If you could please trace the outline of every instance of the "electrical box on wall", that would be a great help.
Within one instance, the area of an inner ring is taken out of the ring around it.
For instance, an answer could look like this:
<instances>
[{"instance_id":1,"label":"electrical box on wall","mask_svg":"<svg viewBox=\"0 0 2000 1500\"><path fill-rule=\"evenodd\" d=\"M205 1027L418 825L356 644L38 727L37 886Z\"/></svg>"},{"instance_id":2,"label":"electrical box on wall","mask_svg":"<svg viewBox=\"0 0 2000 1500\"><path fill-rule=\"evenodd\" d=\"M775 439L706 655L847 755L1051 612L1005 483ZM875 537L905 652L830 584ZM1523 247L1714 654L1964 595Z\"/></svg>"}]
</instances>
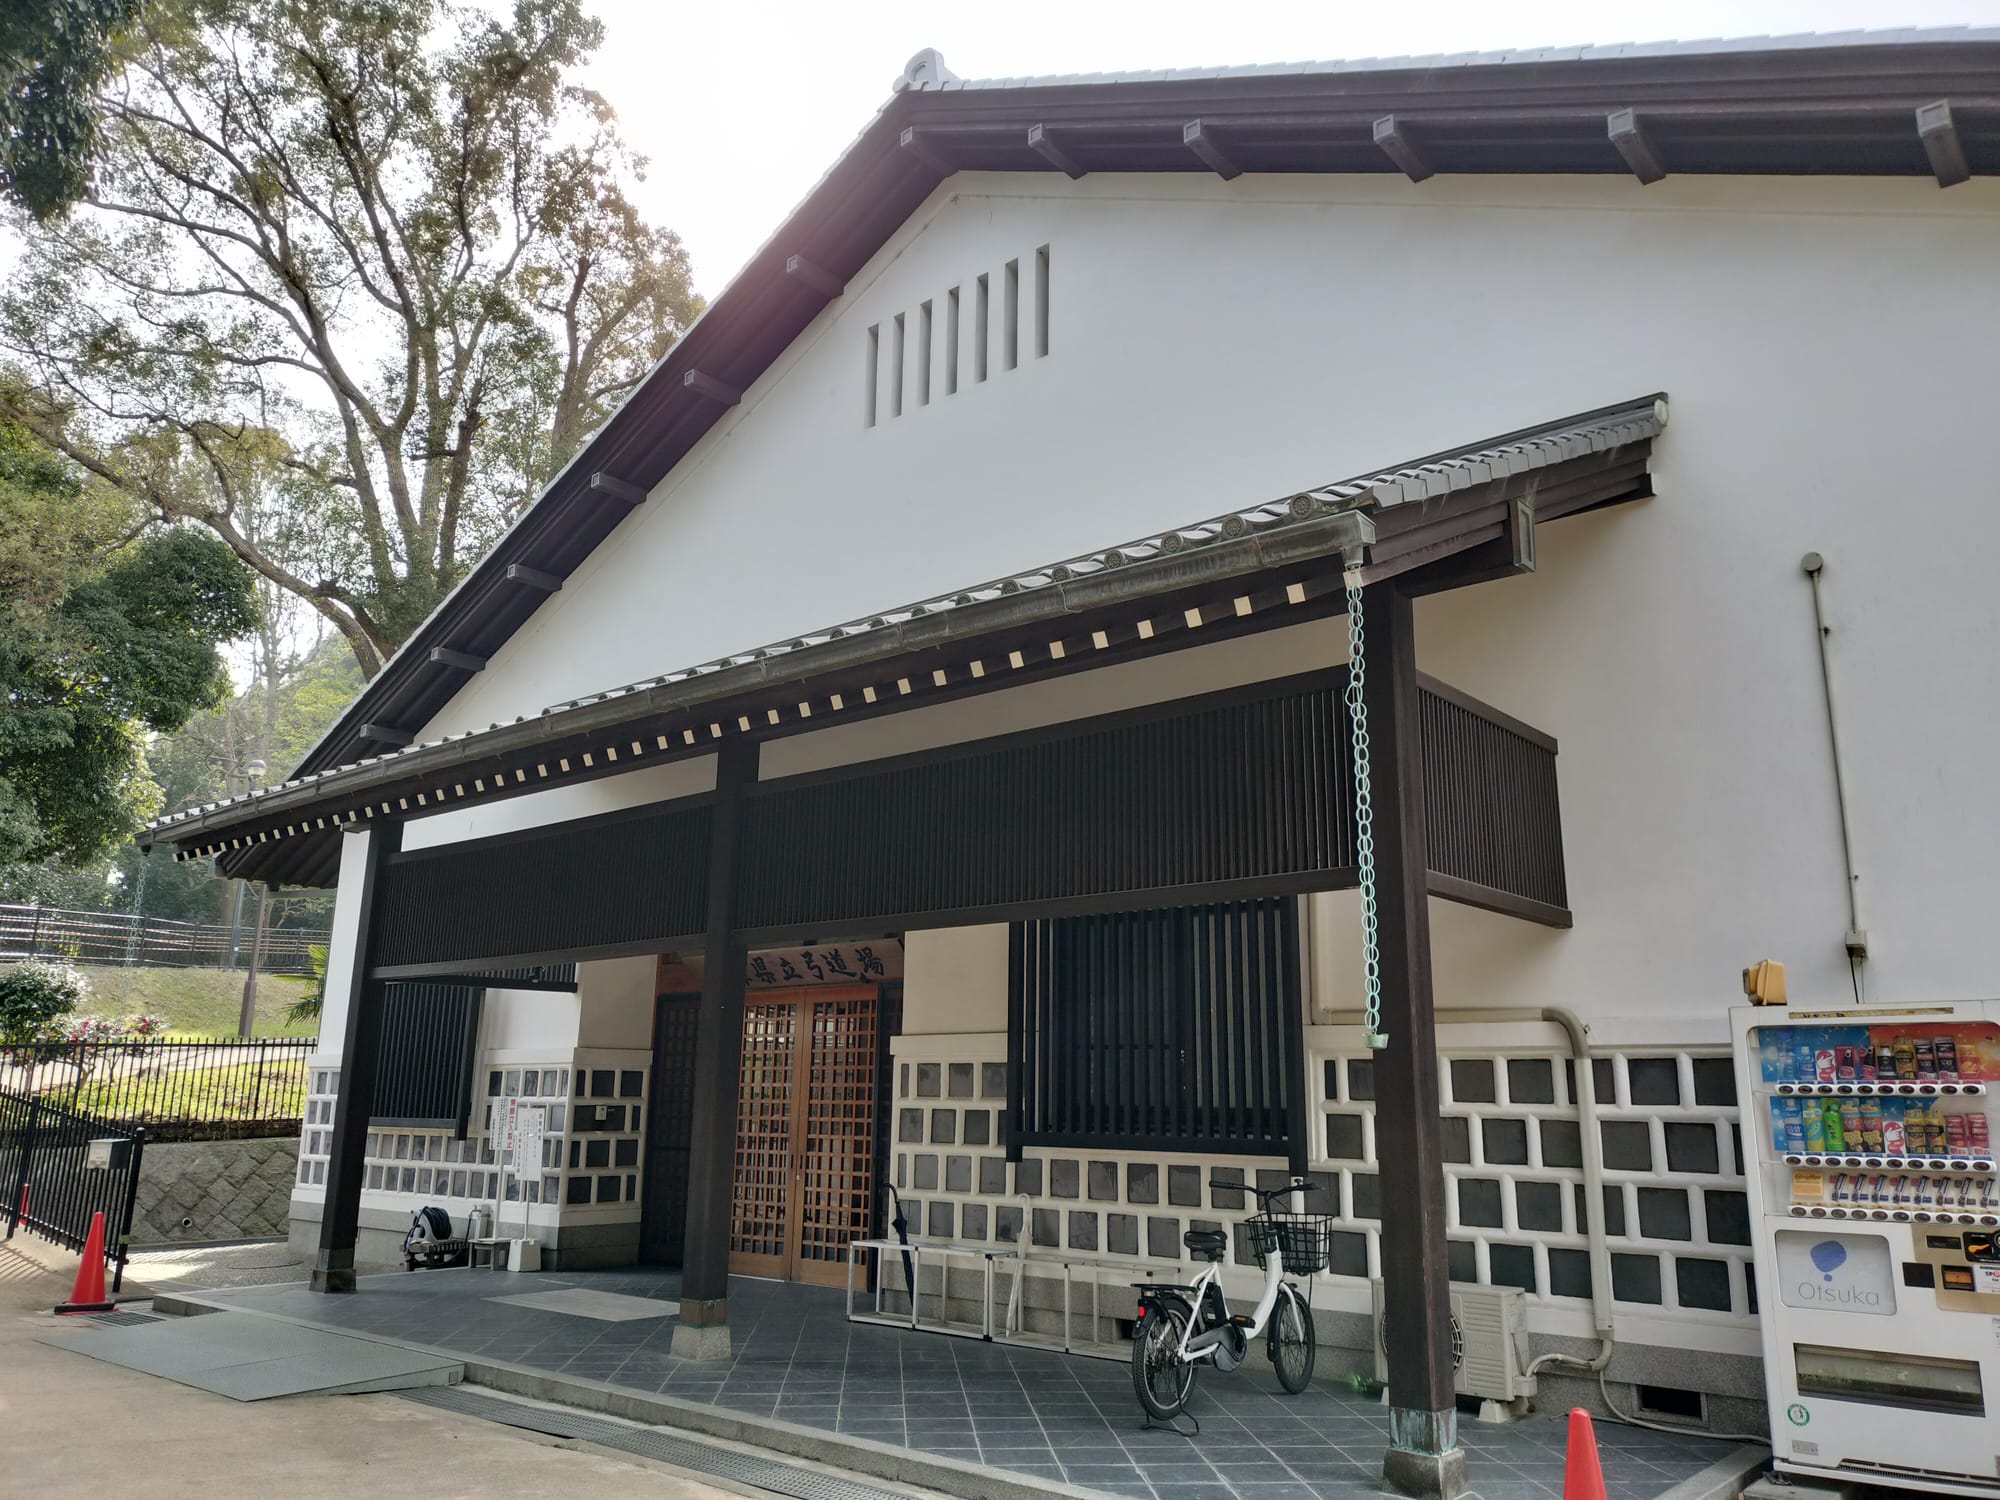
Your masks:
<instances>
[{"instance_id":1,"label":"electrical box on wall","mask_svg":"<svg viewBox=\"0 0 2000 1500\"><path fill-rule=\"evenodd\" d=\"M1774 1459L1781 1472L1953 1495L2000 1497L2000 1191L1989 1106L2000 1087L2000 1001L1834 1009L1736 1007L1731 1013L1745 1137Z\"/></svg>"}]
</instances>

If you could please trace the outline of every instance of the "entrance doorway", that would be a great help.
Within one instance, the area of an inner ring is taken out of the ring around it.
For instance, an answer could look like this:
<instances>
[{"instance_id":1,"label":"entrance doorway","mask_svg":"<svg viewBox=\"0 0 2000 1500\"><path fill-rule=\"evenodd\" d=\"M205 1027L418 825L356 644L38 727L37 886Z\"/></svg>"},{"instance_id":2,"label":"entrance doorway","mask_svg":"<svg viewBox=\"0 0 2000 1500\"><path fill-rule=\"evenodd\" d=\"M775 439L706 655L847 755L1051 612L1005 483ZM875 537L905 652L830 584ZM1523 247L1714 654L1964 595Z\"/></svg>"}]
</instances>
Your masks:
<instances>
[{"instance_id":1,"label":"entrance doorway","mask_svg":"<svg viewBox=\"0 0 2000 1500\"><path fill-rule=\"evenodd\" d=\"M869 1233L874 1186L878 997L873 985L759 992L746 999L730 1240L731 1272L835 1285L845 1282L847 1243Z\"/></svg>"},{"instance_id":2,"label":"entrance doorway","mask_svg":"<svg viewBox=\"0 0 2000 1500\"><path fill-rule=\"evenodd\" d=\"M755 991L746 997L731 1208L730 1265L731 1273L844 1285L848 1241L871 1233L877 1168L882 1002L875 984ZM652 1105L649 1116L640 1258L650 1263L679 1265L683 1257L698 996L668 993L656 1000Z\"/></svg>"}]
</instances>

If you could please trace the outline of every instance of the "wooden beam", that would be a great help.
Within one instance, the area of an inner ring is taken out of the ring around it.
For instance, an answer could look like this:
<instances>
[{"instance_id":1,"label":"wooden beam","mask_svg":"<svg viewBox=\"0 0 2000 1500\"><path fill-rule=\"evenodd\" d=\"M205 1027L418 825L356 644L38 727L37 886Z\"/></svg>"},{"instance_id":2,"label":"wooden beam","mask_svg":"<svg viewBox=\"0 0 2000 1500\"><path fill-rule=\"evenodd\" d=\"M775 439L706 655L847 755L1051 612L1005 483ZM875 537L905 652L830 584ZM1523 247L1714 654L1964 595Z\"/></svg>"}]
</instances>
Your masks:
<instances>
[{"instance_id":1,"label":"wooden beam","mask_svg":"<svg viewBox=\"0 0 2000 1500\"><path fill-rule=\"evenodd\" d=\"M1411 600L1390 582L1363 590L1365 697L1368 718L1383 1031L1388 1045L1374 1052L1377 1158L1382 1180L1395 1188L1383 1195L1380 1231L1384 1286L1383 1342L1388 1372L1391 1444L1383 1472L1389 1487L1402 1493L1452 1497L1466 1491L1465 1460L1457 1441L1438 1060L1432 989L1423 750Z\"/></svg>"},{"instance_id":2,"label":"wooden beam","mask_svg":"<svg viewBox=\"0 0 2000 1500\"><path fill-rule=\"evenodd\" d=\"M592 494L612 499L635 506L645 500L648 492L643 487L604 471L596 471L590 475L589 488Z\"/></svg>"},{"instance_id":3,"label":"wooden beam","mask_svg":"<svg viewBox=\"0 0 2000 1500\"><path fill-rule=\"evenodd\" d=\"M1087 171L1054 142L1044 125L1038 123L1030 126L1027 132L1027 142L1030 148L1057 169L1062 171L1072 179L1081 179Z\"/></svg>"},{"instance_id":4,"label":"wooden beam","mask_svg":"<svg viewBox=\"0 0 2000 1500\"><path fill-rule=\"evenodd\" d=\"M716 780L710 825L703 977L696 1045L695 1084L692 1098L680 1320L672 1338L672 1352L680 1358L721 1359L729 1355L727 1300L737 1119L743 1038L746 947L735 927L734 894L742 790L757 781L758 742L739 736L723 741L716 752Z\"/></svg>"},{"instance_id":5,"label":"wooden beam","mask_svg":"<svg viewBox=\"0 0 2000 1500\"><path fill-rule=\"evenodd\" d=\"M901 148L908 158L917 162L940 177L951 175L955 169L933 143L930 135L919 131L914 127L905 127L901 132L899 140Z\"/></svg>"},{"instance_id":6,"label":"wooden beam","mask_svg":"<svg viewBox=\"0 0 2000 1500\"><path fill-rule=\"evenodd\" d=\"M509 564L505 571L505 580L548 593L560 591L564 583L559 576L521 564Z\"/></svg>"},{"instance_id":7,"label":"wooden beam","mask_svg":"<svg viewBox=\"0 0 2000 1500\"><path fill-rule=\"evenodd\" d=\"M472 673L483 671L487 664L487 658L445 647L435 647L430 650L428 658L432 663Z\"/></svg>"},{"instance_id":8,"label":"wooden beam","mask_svg":"<svg viewBox=\"0 0 2000 1500\"><path fill-rule=\"evenodd\" d=\"M792 254L786 260L785 271L788 276L830 300L839 297L844 291L844 284L840 278L802 255Z\"/></svg>"},{"instance_id":9,"label":"wooden beam","mask_svg":"<svg viewBox=\"0 0 2000 1500\"><path fill-rule=\"evenodd\" d=\"M742 399L742 390L699 370L688 370L683 377L683 388L725 406L735 406Z\"/></svg>"},{"instance_id":10,"label":"wooden beam","mask_svg":"<svg viewBox=\"0 0 2000 1500\"><path fill-rule=\"evenodd\" d=\"M414 737L412 733L386 725L364 721L355 732L361 740L374 741L397 747L403 747L412 743Z\"/></svg>"},{"instance_id":11,"label":"wooden beam","mask_svg":"<svg viewBox=\"0 0 2000 1500\"><path fill-rule=\"evenodd\" d=\"M1918 108L1915 112L1917 130L1939 186L1949 187L1969 180L1971 173L1948 100L1941 100Z\"/></svg>"},{"instance_id":12,"label":"wooden beam","mask_svg":"<svg viewBox=\"0 0 2000 1500\"><path fill-rule=\"evenodd\" d=\"M1635 110L1626 107L1607 115L1607 137L1641 184L1650 184L1663 179L1668 174Z\"/></svg>"},{"instance_id":13,"label":"wooden beam","mask_svg":"<svg viewBox=\"0 0 2000 1500\"><path fill-rule=\"evenodd\" d=\"M1183 125L1183 144L1201 161L1226 181L1241 176L1241 170L1216 141L1213 131L1207 127L1201 119L1194 119Z\"/></svg>"},{"instance_id":14,"label":"wooden beam","mask_svg":"<svg viewBox=\"0 0 2000 1500\"><path fill-rule=\"evenodd\" d=\"M350 1293L356 1289L354 1262L360 1197L364 1181L366 1145L374 1098L376 1066L381 1034L382 986L370 978L377 944L381 899L380 872L387 857L401 849L402 823L381 819L359 836L367 839L356 896L358 920L350 953L340 1072L318 1249L309 1285L315 1293Z\"/></svg>"},{"instance_id":15,"label":"wooden beam","mask_svg":"<svg viewBox=\"0 0 2000 1500\"><path fill-rule=\"evenodd\" d=\"M1434 175L1435 169L1417 148L1410 136L1407 126L1390 113L1374 120L1372 130L1374 143L1412 182L1421 182Z\"/></svg>"}]
</instances>

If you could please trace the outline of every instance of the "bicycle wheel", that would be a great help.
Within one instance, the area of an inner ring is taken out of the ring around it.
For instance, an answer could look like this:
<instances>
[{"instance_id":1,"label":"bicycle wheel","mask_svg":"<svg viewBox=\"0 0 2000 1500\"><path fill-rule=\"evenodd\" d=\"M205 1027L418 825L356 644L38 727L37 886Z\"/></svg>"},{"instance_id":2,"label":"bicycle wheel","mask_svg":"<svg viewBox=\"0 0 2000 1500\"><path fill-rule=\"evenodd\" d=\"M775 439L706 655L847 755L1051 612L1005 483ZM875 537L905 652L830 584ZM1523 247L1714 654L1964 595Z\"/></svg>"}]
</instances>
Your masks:
<instances>
[{"instance_id":1,"label":"bicycle wheel","mask_svg":"<svg viewBox=\"0 0 2000 1500\"><path fill-rule=\"evenodd\" d=\"M1316 1360L1316 1339L1311 1310L1295 1289L1287 1285L1283 1290L1275 1312L1269 1347L1270 1357L1280 1383L1288 1393L1297 1394L1307 1388Z\"/></svg>"},{"instance_id":2,"label":"bicycle wheel","mask_svg":"<svg viewBox=\"0 0 2000 1500\"><path fill-rule=\"evenodd\" d=\"M1148 1312L1135 1333L1132 1360L1132 1373L1135 1392L1146 1414L1156 1421L1169 1422L1184 1409L1194 1378L1194 1367L1178 1358L1186 1326L1186 1313L1182 1308L1168 1303L1157 1303Z\"/></svg>"}]
</instances>

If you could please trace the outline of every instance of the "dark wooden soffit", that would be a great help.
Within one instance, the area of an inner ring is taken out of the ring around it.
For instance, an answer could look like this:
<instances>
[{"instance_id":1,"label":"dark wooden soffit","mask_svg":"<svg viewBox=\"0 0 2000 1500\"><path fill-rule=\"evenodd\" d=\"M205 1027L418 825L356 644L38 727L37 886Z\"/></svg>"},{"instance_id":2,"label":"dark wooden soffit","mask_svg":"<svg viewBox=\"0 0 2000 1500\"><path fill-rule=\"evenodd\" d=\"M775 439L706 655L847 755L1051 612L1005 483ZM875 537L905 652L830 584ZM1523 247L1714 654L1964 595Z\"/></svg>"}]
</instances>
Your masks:
<instances>
[{"instance_id":1,"label":"dark wooden soffit","mask_svg":"<svg viewBox=\"0 0 2000 1500\"><path fill-rule=\"evenodd\" d=\"M1345 613L1344 556L1338 548L1307 549L1294 558L1229 567L1226 550L1255 544L1252 538L1120 570L1121 581L1157 580L1142 596L1093 607L1079 593L1062 610L1017 623L1008 606L1026 595L958 611L954 626L975 627L983 609L990 627L941 630L926 644L885 632L877 650L862 653L863 638L806 648L773 662L768 678L727 696L684 701L702 681L585 700L554 717L542 716L351 766L323 781L275 789L254 805L236 805L151 833L183 859L215 854L228 875L291 885L327 886L337 875L341 826L489 802L710 753L724 740L778 738ZM1372 511L1376 539L1366 552L1368 580L1400 576L1417 593L1532 569L1534 522L1651 495L1650 441L1642 441Z\"/></svg>"},{"instance_id":2,"label":"dark wooden soffit","mask_svg":"<svg viewBox=\"0 0 2000 1500\"><path fill-rule=\"evenodd\" d=\"M367 755L363 724L409 732L423 727L468 680L460 659L488 659L631 510L630 495L651 490L730 407L716 392L745 392L949 173L964 171L1118 172L1565 173L1632 175L1646 182L1671 173L1933 175L1942 184L2000 170L2000 45L1929 41L1477 66L904 92L890 102L760 252L295 769L294 776L327 770Z\"/></svg>"}]
</instances>

